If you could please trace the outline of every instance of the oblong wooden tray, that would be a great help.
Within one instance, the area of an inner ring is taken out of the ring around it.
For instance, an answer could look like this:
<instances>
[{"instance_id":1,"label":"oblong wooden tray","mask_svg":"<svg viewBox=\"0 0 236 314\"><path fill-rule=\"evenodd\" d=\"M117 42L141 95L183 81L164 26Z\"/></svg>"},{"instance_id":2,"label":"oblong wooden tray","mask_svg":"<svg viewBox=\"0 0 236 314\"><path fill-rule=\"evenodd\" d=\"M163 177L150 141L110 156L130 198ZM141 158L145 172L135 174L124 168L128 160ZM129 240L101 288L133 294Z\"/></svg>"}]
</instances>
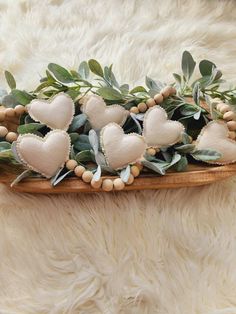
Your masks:
<instances>
[{"instance_id":1,"label":"oblong wooden tray","mask_svg":"<svg viewBox=\"0 0 236 314\"><path fill-rule=\"evenodd\" d=\"M124 191L137 190L164 189L205 185L228 178L236 174L236 164L220 166L214 166L199 164L195 165L189 165L187 171L183 172L170 172L163 176L154 176L150 174L144 175L136 178L133 184L125 187ZM52 187L49 180L38 178L25 179L12 187L10 187L11 182L16 178L16 174L6 172L0 174L0 181L14 191L29 193L80 193L105 192L101 189L93 189L89 184L84 183L81 179L73 178L66 179L60 183L56 187Z\"/></svg>"}]
</instances>

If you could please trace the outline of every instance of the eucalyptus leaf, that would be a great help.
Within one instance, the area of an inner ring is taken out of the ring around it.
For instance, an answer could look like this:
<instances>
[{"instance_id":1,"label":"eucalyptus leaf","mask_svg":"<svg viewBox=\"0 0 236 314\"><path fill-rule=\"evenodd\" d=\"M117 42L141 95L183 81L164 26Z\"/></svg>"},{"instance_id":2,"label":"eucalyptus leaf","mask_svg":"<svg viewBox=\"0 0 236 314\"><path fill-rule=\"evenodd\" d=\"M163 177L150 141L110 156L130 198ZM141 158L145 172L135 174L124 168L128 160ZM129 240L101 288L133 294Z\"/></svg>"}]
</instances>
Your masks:
<instances>
[{"instance_id":1,"label":"eucalyptus leaf","mask_svg":"<svg viewBox=\"0 0 236 314\"><path fill-rule=\"evenodd\" d=\"M131 90L130 93L131 94L135 94L140 92L144 92L147 93L147 90L142 86L137 86Z\"/></svg>"},{"instance_id":2,"label":"eucalyptus leaf","mask_svg":"<svg viewBox=\"0 0 236 314\"><path fill-rule=\"evenodd\" d=\"M182 156L180 160L175 164L175 170L179 172L184 171L186 170L188 165L188 161L186 157L187 156Z\"/></svg>"},{"instance_id":3,"label":"eucalyptus leaf","mask_svg":"<svg viewBox=\"0 0 236 314\"><path fill-rule=\"evenodd\" d=\"M32 171L27 169L27 170L24 171L18 176L17 177L11 184L10 186L12 187L21 181L25 178L30 176L32 175Z\"/></svg>"},{"instance_id":4,"label":"eucalyptus leaf","mask_svg":"<svg viewBox=\"0 0 236 314\"><path fill-rule=\"evenodd\" d=\"M184 51L182 57L182 71L186 80L189 81L194 71L196 64L192 56L189 51Z\"/></svg>"},{"instance_id":5,"label":"eucalyptus leaf","mask_svg":"<svg viewBox=\"0 0 236 314\"><path fill-rule=\"evenodd\" d=\"M101 176L101 167L102 166L98 165L97 169L93 176L93 180L96 182L98 182L100 180Z\"/></svg>"},{"instance_id":6,"label":"eucalyptus leaf","mask_svg":"<svg viewBox=\"0 0 236 314\"><path fill-rule=\"evenodd\" d=\"M69 132L73 132L77 130L84 125L87 120L87 115L83 113L80 114L75 116L74 117L71 124L70 124L69 128Z\"/></svg>"},{"instance_id":7,"label":"eucalyptus leaf","mask_svg":"<svg viewBox=\"0 0 236 314\"><path fill-rule=\"evenodd\" d=\"M165 169L164 169L162 164L160 163L153 162L146 160L142 160L142 164L147 168L161 175L165 175Z\"/></svg>"},{"instance_id":8,"label":"eucalyptus leaf","mask_svg":"<svg viewBox=\"0 0 236 314\"><path fill-rule=\"evenodd\" d=\"M33 99L33 96L28 93L27 92L16 89L13 89L11 92L11 94L14 98L16 101L25 106L26 105L30 103Z\"/></svg>"},{"instance_id":9,"label":"eucalyptus leaf","mask_svg":"<svg viewBox=\"0 0 236 314\"><path fill-rule=\"evenodd\" d=\"M13 75L8 71L5 71L5 74L4 72L6 80L10 88L11 89L15 89L16 87L16 82Z\"/></svg>"},{"instance_id":10,"label":"eucalyptus leaf","mask_svg":"<svg viewBox=\"0 0 236 314\"><path fill-rule=\"evenodd\" d=\"M79 67L78 72L81 77L81 78L86 79L89 77L90 70L87 62L85 61L84 61L80 63Z\"/></svg>"},{"instance_id":11,"label":"eucalyptus leaf","mask_svg":"<svg viewBox=\"0 0 236 314\"><path fill-rule=\"evenodd\" d=\"M100 96L107 100L122 100L123 98L122 94L118 91L111 87L102 87L97 90L97 91Z\"/></svg>"},{"instance_id":12,"label":"eucalyptus leaf","mask_svg":"<svg viewBox=\"0 0 236 314\"><path fill-rule=\"evenodd\" d=\"M218 160L221 156L222 155L218 152L213 150L198 150L196 151L192 153L191 152L192 157L193 157L198 160L205 161L211 161Z\"/></svg>"},{"instance_id":13,"label":"eucalyptus leaf","mask_svg":"<svg viewBox=\"0 0 236 314\"><path fill-rule=\"evenodd\" d=\"M54 63L50 63L49 65L48 63L48 68L58 81L59 81L63 83L70 83L74 81L73 77L72 76L69 72L68 70L67 70L63 67L59 65Z\"/></svg>"},{"instance_id":14,"label":"eucalyptus leaf","mask_svg":"<svg viewBox=\"0 0 236 314\"><path fill-rule=\"evenodd\" d=\"M54 179L52 183L51 183L53 187L54 187L68 176L73 173L73 170L70 170L68 171L62 175L60 177L59 175L55 181Z\"/></svg>"},{"instance_id":15,"label":"eucalyptus leaf","mask_svg":"<svg viewBox=\"0 0 236 314\"><path fill-rule=\"evenodd\" d=\"M194 151L195 147L195 145L193 144L185 144L177 147L175 147L175 151L176 150L180 153L190 153Z\"/></svg>"},{"instance_id":16,"label":"eucalyptus leaf","mask_svg":"<svg viewBox=\"0 0 236 314\"><path fill-rule=\"evenodd\" d=\"M122 169L120 173L120 177L124 183L127 183L129 179L131 171L130 166L129 164L126 168Z\"/></svg>"},{"instance_id":17,"label":"eucalyptus leaf","mask_svg":"<svg viewBox=\"0 0 236 314\"><path fill-rule=\"evenodd\" d=\"M77 133L70 133L69 135L71 140L71 144L73 145L79 138L79 134Z\"/></svg>"},{"instance_id":18,"label":"eucalyptus leaf","mask_svg":"<svg viewBox=\"0 0 236 314\"><path fill-rule=\"evenodd\" d=\"M89 138L90 146L91 144L93 151L94 149L95 156L98 152L99 146L99 142L97 134L95 131L96 130L91 129L89 132Z\"/></svg>"},{"instance_id":19,"label":"eucalyptus leaf","mask_svg":"<svg viewBox=\"0 0 236 314\"><path fill-rule=\"evenodd\" d=\"M90 59L88 62L89 67L91 71L92 72L97 75L101 77L103 77L103 71L101 66L99 62L93 59Z\"/></svg>"},{"instance_id":20,"label":"eucalyptus leaf","mask_svg":"<svg viewBox=\"0 0 236 314\"><path fill-rule=\"evenodd\" d=\"M45 124L35 123L31 123L27 124L18 126L17 131L20 134L32 133L36 133L37 131L45 126Z\"/></svg>"},{"instance_id":21,"label":"eucalyptus leaf","mask_svg":"<svg viewBox=\"0 0 236 314\"><path fill-rule=\"evenodd\" d=\"M90 150L84 150L76 154L75 159L78 163L82 163L90 161L94 161L94 158Z\"/></svg>"},{"instance_id":22,"label":"eucalyptus leaf","mask_svg":"<svg viewBox=\"0 0 236 314\"><path fill-rule=\"evenodd\" d=\"M74 144L74 148L79 151L89 150L92 149L91 145L89 141L88 135L82 134L80 134L78 139Z\"/></svg>"}]
</instances>

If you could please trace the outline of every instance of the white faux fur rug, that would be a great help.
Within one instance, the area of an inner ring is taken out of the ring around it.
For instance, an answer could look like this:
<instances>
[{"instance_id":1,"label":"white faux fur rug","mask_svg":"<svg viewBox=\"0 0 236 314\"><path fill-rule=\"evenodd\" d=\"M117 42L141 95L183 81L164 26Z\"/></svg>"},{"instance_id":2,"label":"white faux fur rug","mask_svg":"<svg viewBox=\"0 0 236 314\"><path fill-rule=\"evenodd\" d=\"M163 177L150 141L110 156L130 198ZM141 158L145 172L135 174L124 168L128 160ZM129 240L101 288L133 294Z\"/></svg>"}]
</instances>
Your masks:
<instances>
[{"instance_id":1,"label":"white faux fur rug","mask_svg":"<svg viewBox=\"0 0 236 314\"><path fill-rule=\"evenodd\" d=\"M1 185L0 194L0 314L100 314L236 314L236 179L204 187L150 192L134 192L117 194L41 196L14 194ZM231 81L235 83L236 55L235 41L236 35L236 1L132 0L117 1L67 0L0 0L0 67L11 71L15 74L21 88L30 88L36 85L40 74L50 61L76 68L80 61L93 57L106 64L114 62L114 71L124 81L136 83L143 82L146 73L155 78L171 80L171 73L179 70L180 58L183 50L190 50L196 59L208 58L216 63Z\"/></svg>"}]
</instances>

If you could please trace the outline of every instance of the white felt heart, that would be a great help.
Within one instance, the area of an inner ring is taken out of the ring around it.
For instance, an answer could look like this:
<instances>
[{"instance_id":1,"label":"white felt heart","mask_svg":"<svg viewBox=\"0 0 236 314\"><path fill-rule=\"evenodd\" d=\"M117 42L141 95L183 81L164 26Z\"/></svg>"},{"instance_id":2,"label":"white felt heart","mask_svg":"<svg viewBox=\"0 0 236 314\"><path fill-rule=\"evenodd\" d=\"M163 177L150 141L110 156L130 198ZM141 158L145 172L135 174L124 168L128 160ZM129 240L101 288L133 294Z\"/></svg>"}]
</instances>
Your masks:
<instances>
[{"instance_id":1,"label":"white felt heart","mask_svg":"<svg viewBox=\"0 0 236 314\"><path fill-rule=\"evenodd\" d=\"M225 122L221 121L211 121L203 128L200 134L197 139L196 144L196 150L212 150L216 151L222 155L218 160L214 161L210 161L209 163L218 164L227 164L232 163L236 161L236 142L228 138L228 134L229 130Z\"/></svg>"},{"instance_id":2,"label":"white felt heart","mask_svg":"<svg viewBox=\"0 0 236 314\"><path fill-rule=\"evenodd\" d=\"M123 130L118 124L114 123L110 123L104 127L101 132L101 140L102 148L104 152L108 165L112 168L117 170L125 167L130 164L132 164L139 160L143 155L146 148L146 144L144 138L136 133L124 134Z\"/></svg>"},{"instance_id":3,"label":"white felt heart","mask_svg":"<svg viewBox=\"0 0 236 314\"><path fill-rule=\"evenodd\" d=\"M18 155L20 159L28 168L37 172L48 178L52 177L56 173L59 168L63 166L66 161L69 157L70 147L70 138L67 132L60 130L54 130L46 134L45 138L42 138L34 134L27 134L19 136L16 142L16 150Z\"/></svg>"},{"instance_id":4,"label":"white felt heart","mask_svg":"<svg viewBox=\"0 0 236 314\"><path fill-rule=\"evenodd\" d=\"M144 118L143 131L143 135L147 143L148 147L153 147L157 148L170 146L176 143L181 140L182 134L184 130L184 126L180 122L176 121L168 120L167 113L162 107L158 106L154 106L147 111Z\"/></svg>"},{"instance_id":5,"label":"white felt heart","mask_svg":"<svg viewBox=\"0 0 236 314\"><path fill-rule=\"evenodd\" d=\"M44 100L38 99L33 100L29 105L27 105L28 112L32 119L41 123L45 124L49 127L53 129L67 130L72 121L74 114L74 105L73 101L70 96L64 93L59 93L48 101Z\"/></svg>"},{"instance_id":6,"label":"white felt heart","mask_svg":"<svg viewBox=\"0 0 236 314\"><path fill-rule=\"evenodd\" d=\"M114 122L122 126L125 122L129 113L129 112L119 105L113 105L107 106L102 97L94 94L93 95L89 95L80 101L83 105L81 108L83 112L87 115L89 121L93 129L98 130L102 129L104 126L111 122Z\"/></svg>"}]
</instances>

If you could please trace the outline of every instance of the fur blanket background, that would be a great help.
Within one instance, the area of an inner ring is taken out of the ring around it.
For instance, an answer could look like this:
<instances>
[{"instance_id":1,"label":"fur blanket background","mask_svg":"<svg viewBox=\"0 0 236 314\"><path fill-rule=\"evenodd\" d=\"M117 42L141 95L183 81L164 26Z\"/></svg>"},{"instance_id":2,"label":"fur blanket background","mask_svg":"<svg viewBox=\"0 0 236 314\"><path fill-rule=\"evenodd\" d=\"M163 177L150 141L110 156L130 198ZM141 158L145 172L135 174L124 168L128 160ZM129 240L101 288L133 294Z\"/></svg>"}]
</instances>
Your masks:
<instances>
[{"instance_id":1,"label":"fur blanket background","mask_svg":"<svg viewBox=\"0 0 236 314\"><path fill-rule=\"evenodd\" d=\"M14 194L1 185L0 208L0 314L100 314L236 314L236 196L235 192L236 182L231 180L204 187L157 191L91 195L63 195L55 196ZM37 84L40 75L49 62L55 62L75 69L80 61L93 57L105 64L114 63L114 71L124 82L142 83L146 74L154 78L171 80L171 73L179 70L182 50L191 50L196 60L206 58L215 62L231 81L235 83L236 47L236 1L190 0L122 0L101 1L89 0L1 0L0 5L0 68L9 70L15 74L20 87L29 89Z\"/></svg>"}]
</instances>

